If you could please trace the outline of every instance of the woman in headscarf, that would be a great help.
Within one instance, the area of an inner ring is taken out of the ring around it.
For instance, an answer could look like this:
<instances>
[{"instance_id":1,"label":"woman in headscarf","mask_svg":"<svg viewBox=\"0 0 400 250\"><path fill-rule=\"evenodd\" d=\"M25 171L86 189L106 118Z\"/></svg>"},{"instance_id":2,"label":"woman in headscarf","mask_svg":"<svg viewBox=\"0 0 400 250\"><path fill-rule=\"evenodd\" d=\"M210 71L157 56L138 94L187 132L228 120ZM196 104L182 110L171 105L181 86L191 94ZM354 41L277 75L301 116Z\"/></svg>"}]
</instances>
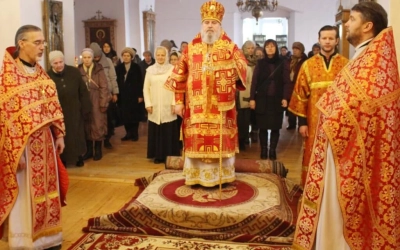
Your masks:
<instances>
[{"instance_id":1,"label":"woman in headscarf","mask_svg":"<svg viewBox=\"0 0 400 250\"><path fill-rule=\"evenodd\" d=\"M292 94L294 85L295 85L298 73L300 69L302 64L307 60L307 56L304 54L305 49L304 45L300 42L294 42L292 46L292 49L293 53L289 61L288 60L290 73L291 88L290 92L292 96ZM289 130L296 129L297 125L297 116L288 110L286 112L288 119L288 125L287 130ZM289 102L288 105L289 107Z\"/></svg>"},{"instance_id":2,"label":"woman in headscarf","mask_svg":"<svg viewBox=\"0 0 400 250\"><path fill-rule=\"evenodd\" d=\"M85 128L84 130L85 119L91 114L92 106L88 90L86 84L83 80L80 71L75 67L65 64L64 54L60 51L56 50L49 53L49 60L52 67L47 72L51 79L55 82L57 90L57 94L63 111L66 130L66 134L64 139L66 147L60 156L65 166L66 166L76 161L76 166L80 167L84 165L83 159L82 155L85 153L86 147Z\"/></svg>"},{"instance_id":3,"label":"woman in headscarf","mask_svg":"<svg viewBox=\"0 0 400 250\"><path fill-rule=\"evenodd\" d=\"M116 52L113 47L111 43L109 42L104 42L102 46L102 50L103 52L106 56L107 57L111 59L114 65L114 67L118 65L119 63L119 59Z\"/></svg>"},{"instance_id":4,"label":"woman in headscarf","mask_svg":"<svg viewBox=\"0 0 400 250\"><path fill-rule=\"evenodd\" d=\"M93 61L94 55L93 49L88 48L84 48L81 54L83 63L78 66L78 68L85 83L89 91L90 98L92 105L92 111L90 117L85 120L85 133L87 150L83 157L84 160L91 158L96 161L102 159L102 141L104 140L107 133L107 113L106 113L109 101L111 96L108 87L107 79L103 67L99 64ZM94 155L93 152L93 141L94 143Z\"/></svg>"},{"instance_id":5,"label":"woman in headscarf","mask_svg":"<svg viewBox=\"0 0 400 250\"><path fill-rule=\"evenodd\" d=\"M247 61L246 90L244 91L236 91L236 105L238 113L237 114L238 133L239 145L239 150L245 150L245 146L249 141L249 130L251 110L249 105L250 99L250 93L253 71L257 61L256 57L254 56L255 44L253 41L248 40L243 44L242 49Z\"/></svg>"},{"instance_id":6,"label":"woman in headscarf","mask_svg":"<svg viewBox=\"0 0 400 250\"><path fill-rule=\"evenodd\" d=\"M154 163L157 164L165 161L167 156L176 156L180 155L179 144L179 134L177 116L174 111L174 93L164 88L164 84L171 73L173 68L168 59L168 50L164 47L160 46L156 48L155 56L156 58L156 63L148 68L145 79L143 91L144 95L145 106L148 113L148 137L147 158L154 158Z\"/></svg>"},{"instance_id":7,"label":"woman in headscarf","mask_svg":"<svg viewBox=\"0 0 400 250\"><path fill-rule=\"evenodd\" d=\"M119 64L116 68L117 79L119 90L119 95L118 104L120 111L122 122L124 125L126 131L126 135L120 140L125 141L131 140L134 141L138 141L139 137L138 130L140 121L143 120L143 107L140 105L143 101L143 80L141 71L139 65L132 61L134 57L135 53L133 49L127 47L122 50L121 55L123 63Z\"/></svg>"},{"instance_id":8,"label":"woman in headscarf","mask_svg":"<svg viewBox=\"0 0 400 250\"><path fill-rule=\"evenodd\" d=\"M261 150L260 158L265 159L276 160L276 149L279 139L279 131L282 126L284 108L287 108L287 103L290 97L290 93L289 64L284 62L287 61L279 57L279 50L276 41L269 38L264 44L264 58L258 61L253 74L250 99L250 108L255 110L257 124L260 130L259 135ZM271 130L269 145L269 153L268 150L268 130Z\"/></svg>"}]
</instances>

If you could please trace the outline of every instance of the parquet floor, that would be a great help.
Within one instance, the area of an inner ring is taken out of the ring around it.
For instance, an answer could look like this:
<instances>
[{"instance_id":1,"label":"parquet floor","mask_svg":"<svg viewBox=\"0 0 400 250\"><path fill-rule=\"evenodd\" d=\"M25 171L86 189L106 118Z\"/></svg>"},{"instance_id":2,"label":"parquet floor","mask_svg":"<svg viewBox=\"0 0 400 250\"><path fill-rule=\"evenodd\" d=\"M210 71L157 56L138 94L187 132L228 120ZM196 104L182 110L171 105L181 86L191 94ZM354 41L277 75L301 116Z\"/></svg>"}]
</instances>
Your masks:
<instances>
[{"instance_id":1,"label":"parquet floor","mask_svg":"<svg viewBox=\"0 0 400 250\"><path fill-rule=\"evenodd\" d=\"M63 236L64 240L62 249L66 249L83 234L81 230L86 224L89 218L117 211L136 193L137 189L133 184L135 179L140 177L147 176L164 168L164 164L155 164L150 160L146 158L147 144L147 123L140 123L139 132L140 136L139 141L135 142L130 141L126 142L121 142L120 138L124 136L125 132L122 126L117 128L115 134L111 139L114 149L103 149L103 159L97 162L90 160L86 162L84 167L78 168L73 166L68 169L70 184L67 199L68 205L62 209L63 231ZM286 122L281 130L281 135L277 150L278 160L284 163L285 167L289 169L288 178L299 184L300 178L302 153L302 137L296 130L286 131ZM259 159L259 153L260 149L258 143L251 143L244 151L239 153L236 157L241 158ZM6 242L0 242L0 249L8 249Z\"/></svg>"}]
</instances>

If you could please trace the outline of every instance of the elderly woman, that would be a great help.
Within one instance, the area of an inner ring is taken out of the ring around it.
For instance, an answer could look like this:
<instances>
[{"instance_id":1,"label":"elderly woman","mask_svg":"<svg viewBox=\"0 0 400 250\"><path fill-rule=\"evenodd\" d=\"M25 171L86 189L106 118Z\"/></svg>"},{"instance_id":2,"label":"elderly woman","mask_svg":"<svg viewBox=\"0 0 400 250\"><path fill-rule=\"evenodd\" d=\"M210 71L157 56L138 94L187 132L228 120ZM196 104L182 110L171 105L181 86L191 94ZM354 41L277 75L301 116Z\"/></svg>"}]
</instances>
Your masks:
<instances>
[{"instance_id":1,"label":"elderly woman","mask_svg":"<svg viewBox=\"0 0 400 250\"><path fill-rule=\"evenodd\" d=\"M83 80L86 84L87 88L89 91L90 98L92 105L92 111L90 117L85 122L85 129L87 150L83 158L85 160L92 157L96 161L102 159L102 141L104 140L107 133L107 117L106 113L108 104L110 100L110 93L108 89L107 79L102 66L99 64L93 61L94 54L92 49L86 47L82 52L82 59L83 63L78 66L80 72ZM93 141L94 143L94 155L93 152Z\"/></svg>"},{"instance_id":2,"label":"elderly woman","mask_svg":"<svg viewBox=\"0 0 400 250\"><path fill-rule=\"evenodd\" d=\"M261 150L260 158L265 159L276 160L276 150L280 135L279 132L282 126L284 108L286 108L290 95L291 88L289 74L290 76L289 65L285 63L286 59L279 58L279 50L276 41L269 39L264 43L264 58L259 60L254 70L252 81L250 99L250 108L255 110L257 124L260 130L259 135ZM268 130L271 130L269 144L269 153L268 150Z\"/></svg>"},{"instance_id":3,"label":"elderly woman","mask_svg":"<svg viewBox=\"0 0 400 250\"><path fill-rule=\"evenodd\" d=\"M66 65L64 61L64 56L62 52L56 50L49 53L49 60L52 68L47 72L51 79L55 82L57 89L58 97L63 111L66 130L65 143L65 148L60 157L66 166L72 163L76 162L75 165L79 167L83 166L84 164L82 156L85 152L85 147L84 118L90 115L92 108L88 90L84 82L78 69L72 66Z\"/></svg>"},{"instance_id":4,"label":"elderly woman","mask_svg":"<svg viewBox=\"0 0 400 250\"><path fill-rule=\"evenodd\" d=\"M148 115L148 137L147 158L154 158L154 163L157 164L165 161L166 156L172 155L176 156L180 154L179 145L179 134L178 129L177 116L174 111L174 93L164 88L164 84L172 71L173 67L168 60L168 52L165 47L159 46L156 50L156 63L148 68L143 89L145 105Z\"/></svg>"},{"instance_id":5,"label":"elderly woman","mask_svg":"<svg viewBox=\"0 0 400 250\"><path fill-rule=\"evenodd\" d=\"M139 123L143 118L143 106L140 105L143 101L143 79L139 65L132 61L134 57L135 53L132 49L127 47L122 50L121 55L123 63L119 64L116 68L117 79L119 90L119 97L118 104L122 121L126 131L126 135L120 140L125 141L131 140L134 141L138 141L139 137L138 132Z\"/></svg>"}]
</instances>

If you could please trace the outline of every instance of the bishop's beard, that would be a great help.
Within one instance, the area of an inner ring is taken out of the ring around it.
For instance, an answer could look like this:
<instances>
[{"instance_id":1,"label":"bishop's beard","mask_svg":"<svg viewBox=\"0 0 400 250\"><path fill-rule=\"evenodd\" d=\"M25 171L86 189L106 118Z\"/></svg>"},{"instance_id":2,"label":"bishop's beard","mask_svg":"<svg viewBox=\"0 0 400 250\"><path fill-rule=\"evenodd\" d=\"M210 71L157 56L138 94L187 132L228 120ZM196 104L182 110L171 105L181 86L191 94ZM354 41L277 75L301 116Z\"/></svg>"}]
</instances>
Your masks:
<instances>
[{"instance_id":1,"label":"bishop's beard","mask_svg":"<svg viewBox=\"0 0 400 250\"><path fill-rule=\"evenodd\" d=\"M206 31L201 31L201 34L202 42L209 44L214 44L219 38L221 34L221 30L219 28L219 30L215 32L209 33Z\"/></svg>"}]
</instances>

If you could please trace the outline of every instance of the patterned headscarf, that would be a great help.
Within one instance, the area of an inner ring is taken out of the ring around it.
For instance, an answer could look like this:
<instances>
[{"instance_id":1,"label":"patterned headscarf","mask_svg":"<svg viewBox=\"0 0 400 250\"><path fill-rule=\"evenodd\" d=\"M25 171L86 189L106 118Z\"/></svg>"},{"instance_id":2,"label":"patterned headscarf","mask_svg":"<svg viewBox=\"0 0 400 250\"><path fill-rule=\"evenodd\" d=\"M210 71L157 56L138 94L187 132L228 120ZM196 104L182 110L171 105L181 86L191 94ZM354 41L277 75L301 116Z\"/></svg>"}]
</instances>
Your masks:
<instances>
[{"instance_id":1,"label":"patterned headscarf","mask_svg":"<svg viewBox=\"0 0 400 250\"><path fill-rule=\"evenodd\" d=\"M165 60L163 64L158 63L156 59L156 61L155 64L147 68L146 71L151 74L156 75L160 75L165 73L169 71L169 70L174 67L169 63L169 58L167 48L166 48L162 46L158 46L155 51L155 54L157 54L157 51L160 50L164 50L166 54Z\"/></svg>"}]
</instances>

